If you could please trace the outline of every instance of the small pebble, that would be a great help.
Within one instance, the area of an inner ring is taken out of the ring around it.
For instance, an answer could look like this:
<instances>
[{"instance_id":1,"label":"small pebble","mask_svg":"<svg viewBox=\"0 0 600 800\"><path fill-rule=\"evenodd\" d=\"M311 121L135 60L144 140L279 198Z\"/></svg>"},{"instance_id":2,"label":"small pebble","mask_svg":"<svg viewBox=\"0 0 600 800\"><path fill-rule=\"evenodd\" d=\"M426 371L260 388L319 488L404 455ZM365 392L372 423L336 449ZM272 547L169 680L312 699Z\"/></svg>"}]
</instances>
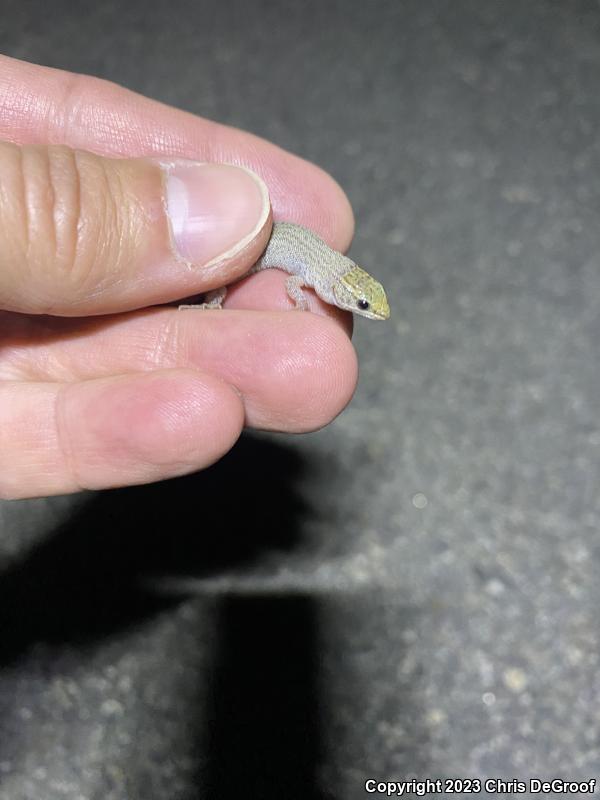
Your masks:
<instances>
[{"instance_id":1,"label":"small pebble","mask_svg":"<svg viewBox=\"0 0 600 800\"><path fill-rule=\"evenodd\" d=\"M415 508L420 509L424 509L428 504L428 499L423 493L419 492L412 497L412 503Z\"/></svg>"}]
</instances>

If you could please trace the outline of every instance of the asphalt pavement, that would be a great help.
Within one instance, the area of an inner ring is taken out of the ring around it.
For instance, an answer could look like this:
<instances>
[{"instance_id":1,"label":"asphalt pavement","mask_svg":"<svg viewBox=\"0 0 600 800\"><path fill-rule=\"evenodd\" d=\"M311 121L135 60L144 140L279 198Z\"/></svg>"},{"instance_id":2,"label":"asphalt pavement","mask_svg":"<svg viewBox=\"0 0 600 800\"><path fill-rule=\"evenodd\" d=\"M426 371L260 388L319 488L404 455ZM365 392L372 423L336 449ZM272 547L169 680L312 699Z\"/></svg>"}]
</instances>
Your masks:
<instances>
[{"instance_id":1,"label":"asphalt pavement","mask_svg":"<svg viewBox=\"0 0 600 800\"><path fill-rule=\"evenodd\" d=\"M323 166L343 185L354 206L357 224L351 256L382 279L394 314L385 325L358 319L354 337L362 368L359 388L350 407L328 429L305 436L247 435L223 461L205 473L148 487L0 505L0 800L151 800L311 798L353 800L368 797L365 781L460 778L516 780L595 779L600 768L599 578L600 302L600 6L588 0L381 0L158 3L49 3L1 0L0 51L18 58L101 76L195 113L253 131ZM510 796L489 786L478 796Z\"/></svg>"}]
</instances>

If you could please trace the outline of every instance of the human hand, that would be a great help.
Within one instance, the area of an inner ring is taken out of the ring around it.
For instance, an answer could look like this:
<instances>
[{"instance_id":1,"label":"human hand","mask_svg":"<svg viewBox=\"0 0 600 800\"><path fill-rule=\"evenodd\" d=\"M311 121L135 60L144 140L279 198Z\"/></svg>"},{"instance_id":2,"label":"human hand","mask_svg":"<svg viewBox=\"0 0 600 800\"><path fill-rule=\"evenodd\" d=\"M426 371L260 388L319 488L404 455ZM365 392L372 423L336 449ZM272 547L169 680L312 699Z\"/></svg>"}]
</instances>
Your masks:
<instances>
[{"instance_id":1,"label":"human hand","mask_svg":"<svg viewBox=\"0 0 600 800\"><path fill-rule=\"evenodd\" d=\"M352 235L353 221L348 201L336 183L320 169L252 135L173 109L101 80L0 57L0 497L17 498L144 483L188 473L210 465L232 447L244 426L288 432L312 431L331 421L350 399L357 379L356 357L350 342L351 316L325 304L310 292L311 313L291 313L282 273L270 269L239 282L229 291L223 311L180 311L164 304L226 284L246 272L262 251L270 235L271 215L263 184L236 163L261 176L269 189L273 216L310 227L337 249L346 248Z\"/></svg>"}]
</instances>

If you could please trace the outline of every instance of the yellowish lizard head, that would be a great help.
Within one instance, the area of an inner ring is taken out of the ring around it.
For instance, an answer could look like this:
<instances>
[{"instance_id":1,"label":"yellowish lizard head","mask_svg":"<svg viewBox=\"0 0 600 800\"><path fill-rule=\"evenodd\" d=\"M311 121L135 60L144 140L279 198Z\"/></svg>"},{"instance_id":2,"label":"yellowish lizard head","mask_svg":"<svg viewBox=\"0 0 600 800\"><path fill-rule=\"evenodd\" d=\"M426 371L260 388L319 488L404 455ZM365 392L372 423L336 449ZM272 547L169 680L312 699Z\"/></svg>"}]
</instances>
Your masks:
<instances>
[{"instance_id":1,"label":"yellowish lizard head","mask_svg":"<svg viewBox=\"0 0 600 800\"><path fill-rule=\"evenodd\" d=\"M382 285L369 274L358 266L354 266L333 285L333 292L338 306L368 318L382 320L388 319L390 315L390 310L385 291Z\"/></svg>"}]
</instances>

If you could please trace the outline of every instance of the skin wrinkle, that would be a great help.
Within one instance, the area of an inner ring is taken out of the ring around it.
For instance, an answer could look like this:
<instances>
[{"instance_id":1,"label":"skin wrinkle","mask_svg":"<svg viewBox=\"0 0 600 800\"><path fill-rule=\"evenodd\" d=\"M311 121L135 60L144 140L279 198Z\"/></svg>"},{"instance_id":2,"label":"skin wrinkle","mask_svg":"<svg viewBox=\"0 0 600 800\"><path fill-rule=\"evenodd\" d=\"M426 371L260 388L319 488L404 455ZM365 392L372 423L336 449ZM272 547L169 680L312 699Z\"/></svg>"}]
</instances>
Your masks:
<instances>
[{"instance_id":1,"label":"skin wrinkle","mask_svg":"<svg viewBox=\"0 0 600 800\"><path fill-rule=\"evenodd\" d=\"M180 335L181 327L178 316L172 315L168 315L164 321L156 327L156 335L154 341L154 346L151 348L150 357L151 362L157 367L161 367L176 366L176 361L175 354L183 352L187 354L188 350L182 346L182 340Z\"/></svg>"},{"instance_id":2,"label":"skin wrinkle","mask_svg":"<svg viewBox=\"0 0 600 800\"><path fill-rule=\"evenodd\" d=\"M56 166L56 159L50 151L46 149L42 162L45 172L43 181L50 199L47 207L49 211L49 235L52 241L52 259L48 259L51 263L58 261L58 249L59 233L57 199L57 193L55 189L56 173L52 166Z\"/></svg>"},{"instance_id":3,"label":"skin wrinkle","mask_svg":"<svg viewBox=\"0 0 600 800\"><path fill-rule=\"evenodd\" d=\"M80 128L80 124L74 125L74 121L80 116L80 111L84 97L84 92L80 91L81 76L71 72L65 72L63 79L59 84L61 91L58 101L54 101L47 113L47 124L45 132L47 141L51 141L55 129L62 131L64 141L59 144L66 144L70 139L71 130Z\"/></svg>"},{"instance_id":4,"label":"skin wrinkle","mask_svg":"<svg viewBox=\"0 0 600 800\"><path fill-rule=\"evenodd\" d=\"M72 243L69 255L75 261L77 257L77 250L79 238L78 231L79 220L81 219L82 211L81 180L77 158L77 151L69 149L70 156L72 160L73 168L77 171L78 179L74 184L75 194L74 200L72 203L72 211L71 218L72 230L68 231L66 235L66 241Z\"/></svg>"},{"instance_id":5,"label":"skin wrinkle","mask_svg":"<svg viewBox=\"0 0 600 800\"><path fill-rule=\"evenodd\" d=\"M27 184L25 175L24 150L19 147L17 155L19 161L18 168L19 180L18 185L19 195L17 208L22 209L22 224L23 238L20 240L25 243L25 251L22 257L23 267L28 273L28 278L31 278L32 274L30 263L30 249L31 239L30 230L31 224L29 212L29 205L27 197Z\"/></svg>"},{"instance_id":6,"label":"skin wrinkle","mask_svg":"<svg viewBox=\"0 0 600 800\"><path fill-rule=\"evenodd\" d=\"M62 266L64 273L75 272L76 266L79 262L78 251L79 240L78 229L82 214L81 195L81 176L78 165L77 152L61 146L60 150L49 150L47 157L48 167L54 200L54 204L52 210L53 232L55 243L55 271ZM57 207L57 198L63 204Z\"/></svg>"},{"instance_id":7,"label":"skin wrinkle","mask_svg":"<svg viewBox=\"0 0 600 800\"><path fill-rule=\"evenodd\" d=\"M142 231L156 221L152 214L152 207L145 203L137 192L128 192L126 184L126 177L124 171L118 170L112 173L110 182L112 186L111 195L114 199L115 207L114 211L116 220L119 224L119 240L117 248L118 253L130 251L134 253L142 251L143 247ZM126 210L126 214L118 213L118 206ZM123 275L123 269L118 272ZM162 196L161 198L161 210L162 208Z\"/></svg>"},{"instance_id":8,"label":"skin wrinkle","mask_svg":"<svg viewBox=\"0 0 600 800\"><path fill-rule=\"evenodd\" d=\"M77 448L73 448L70 438L69 431L69 424L67 420L66 410L67 394L70 390L70 385L66 384L59 387L56 393L53 409L53 415L55 434L56 449L62 460L62 468L61 473L66 475L68 479L69 491L76 491L86 488L78 478L77 474L75 453Z\"/></svg>"},{"instance_id":9,"label":"skin wrinkle","mask_svg":"<svg viewBox=\"0 0 600 800\"><path fill-rule=\"evenodd\" d=\"M93 288L95 296L102 295L106 289L112 290L115 276L127 275L127 271L123 269L123 254L130 254L129 242L123 234L123 217L128 218L128 209L124 195L119 196L119 181L113 170L109 175L106 162L100 160L94 164L94 184L98 185L100 177L103 189L97 194L102 200L102 208L98 215L96 203L91 208L94 217L98 217L100 222L97 239L100 251L94 248L94 257L83 259L89 264L86 283ZM88 213L84 213L80 225L96 225L95 220L90 220L89 208ZM82 168L81 158L86 156L80 155L78 159L80 175ZM80 242L87 238L85 232L80 232ZM90 175L82 177L82 181L90 182ZM108 271L103 265L110 265Z\"/></svg>"},{"instance_id":10,"label":"skin wrinkle","mask_svg":"<svg viewBox=\"0 0 600 800\"><path fill-rule=\"evenodd\" d=\"M47 160L47 181L48 189L51 194L50 214L52 221L52 261L58 263L63 257L63 248L69 241L69 234L68 229L65 233L65 222L67 222L67 217L64 207L64 197L61 191L56 191L56 185L59 180L58 172L63 168L59 158L52 158L49 153ZM67 205L72 208L72 198Z\"/></svg>"}]
</instances>

